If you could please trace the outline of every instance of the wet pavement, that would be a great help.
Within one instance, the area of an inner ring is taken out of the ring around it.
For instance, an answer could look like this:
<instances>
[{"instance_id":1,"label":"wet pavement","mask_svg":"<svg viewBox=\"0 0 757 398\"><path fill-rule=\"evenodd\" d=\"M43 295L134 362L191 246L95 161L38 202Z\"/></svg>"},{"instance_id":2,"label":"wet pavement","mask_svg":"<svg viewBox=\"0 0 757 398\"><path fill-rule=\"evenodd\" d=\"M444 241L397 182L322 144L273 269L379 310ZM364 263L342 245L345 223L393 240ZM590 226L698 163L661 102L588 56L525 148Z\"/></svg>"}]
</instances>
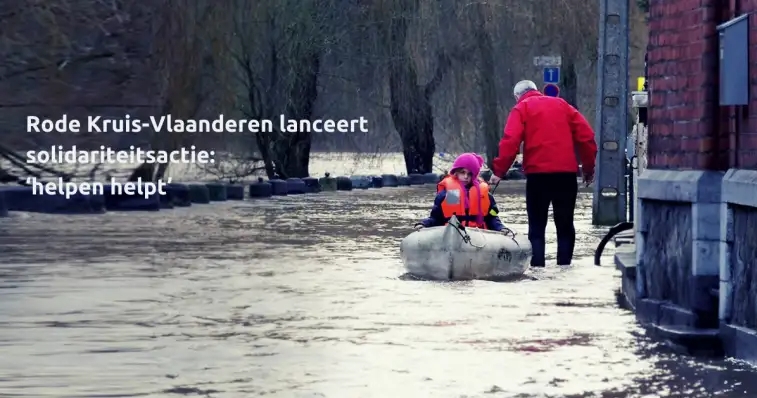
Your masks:
<instances>
[{"instance_id":1,"label":"wet pavement","mask_svg":"<svg viewBox=\"0 0 757 398\"><path fill-rule=\"evenodd\" d=\"M508 283L484 282L437 283L400 280L403 270L398 255L399 242L417 219L426 215L433 196L433 187L425 186L286 197L258 201L232 202L149 213L113 213L97 216L53 216L21 213L0 222L0 396L60 397L193 396L222 397L654 397L757 397L757 376L751 369L726 361L702 361L676 355L650 341L631 314L617 307L615 294L619 281L608 249L603 267L592 266L593 251L604 229L592 228L590 195L582 194L577 216L578 240L574 267L561 269L553 266L532 275L534 279ZM526 233L521 182L499 188L496 195L507 226ZM554 226L549 226L550 253L554 254Z\"/></svg>"}]
</instances>

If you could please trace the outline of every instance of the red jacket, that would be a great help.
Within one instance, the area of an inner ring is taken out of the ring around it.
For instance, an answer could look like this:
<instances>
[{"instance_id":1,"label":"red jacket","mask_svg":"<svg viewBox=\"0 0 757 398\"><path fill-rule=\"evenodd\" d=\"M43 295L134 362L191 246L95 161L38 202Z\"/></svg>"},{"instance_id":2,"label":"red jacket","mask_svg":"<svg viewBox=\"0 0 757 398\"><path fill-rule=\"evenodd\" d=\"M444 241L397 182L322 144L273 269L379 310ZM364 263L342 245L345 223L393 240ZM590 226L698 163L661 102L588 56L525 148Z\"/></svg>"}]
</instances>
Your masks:
<instances>
[{"instance_id":1,"label":"red jacket","mask_svg":"<svg viewBox=\"0 0 757 398\"><path fill-rule=\"evenodd\" d=\"M537 173L577 172L576 148L581 159L584 174L593 175L597 150L594 133L588 122L576 109L561 98L545 96L536 90L524 94L510 113L504 131L504 135L499 144L499 156L493 160L493 173L498 176L503 176L513 164L521 143L524 143L523 154L523 167L526 174Z\"/></svg>"}]
</instances>

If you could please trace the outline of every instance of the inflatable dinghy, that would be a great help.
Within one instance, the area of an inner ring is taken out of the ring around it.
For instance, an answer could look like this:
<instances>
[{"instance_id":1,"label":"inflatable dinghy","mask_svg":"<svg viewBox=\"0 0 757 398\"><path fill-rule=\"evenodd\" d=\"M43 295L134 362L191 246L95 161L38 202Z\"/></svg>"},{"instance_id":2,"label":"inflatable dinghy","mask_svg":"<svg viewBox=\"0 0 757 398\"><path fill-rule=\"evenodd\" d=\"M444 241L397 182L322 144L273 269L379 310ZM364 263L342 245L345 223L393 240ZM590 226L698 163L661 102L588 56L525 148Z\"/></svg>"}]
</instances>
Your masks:
<instances>
[{"instance_id":1,"label":"inflatable dinghy","mask_svg":"<svg viewBox=\"0 0 757 398\"><path fill-rule=\"evenodd\" d=\"M506 233L462 226L454 215L446 226L424 228L405 237L400 244L400 256L408 273L417 277L430 280L448 280L501 279L522 275L528 268L532 252L530 243L526 238L508 230Z\"/></svg>"}]
</instances>

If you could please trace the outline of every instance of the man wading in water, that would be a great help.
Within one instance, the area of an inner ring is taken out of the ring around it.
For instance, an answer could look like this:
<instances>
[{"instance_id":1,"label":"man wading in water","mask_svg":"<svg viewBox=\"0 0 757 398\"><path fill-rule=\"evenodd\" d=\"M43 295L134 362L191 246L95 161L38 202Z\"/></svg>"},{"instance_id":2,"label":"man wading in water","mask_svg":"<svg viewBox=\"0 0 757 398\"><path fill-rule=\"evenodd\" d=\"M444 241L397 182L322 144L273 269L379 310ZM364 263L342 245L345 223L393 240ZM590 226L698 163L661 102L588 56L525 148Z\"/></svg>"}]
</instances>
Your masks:
<instances>
[{"instance_id":1,"label":"man wading in water","mask_svg":"<svg viewBox=\"0 0 757 398\"><path fill-rule=\"evenodd\" d=\"M577 177L578 165L575 154L577 149L582 163L584 183L588 186L593 182L597 149L594 132L586 120L576 109L561 98L546 96L539 92L534 82L525 80L514 85L514 93L517 103L509 115L499 147L499 156L493 160L493 173L490 183L495 185L505 175L515 160L519 147L523 143L523 168L526 175L526 201L529 229L528 235L533 251L531 267L545 267L545 233L550 203L553 208L554 221L557 233L557 265L571 265L575 242L574 214L578 189Z\"/></svg>"}]
</instances>

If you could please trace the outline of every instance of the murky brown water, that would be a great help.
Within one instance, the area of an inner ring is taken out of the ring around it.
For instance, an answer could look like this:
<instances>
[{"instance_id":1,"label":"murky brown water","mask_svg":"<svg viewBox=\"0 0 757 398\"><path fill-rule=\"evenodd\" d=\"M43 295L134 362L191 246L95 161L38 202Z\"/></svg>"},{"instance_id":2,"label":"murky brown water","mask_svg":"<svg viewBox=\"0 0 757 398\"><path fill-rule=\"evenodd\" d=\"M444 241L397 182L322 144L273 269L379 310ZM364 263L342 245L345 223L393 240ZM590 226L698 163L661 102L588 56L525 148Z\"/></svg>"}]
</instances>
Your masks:
<instances>
[{"instance_id":1,"label":"murky brown water","mask_svg":"<svg viewBox=\"0 0 757 398\"><path fill-rule=\"evenodd\" d=\"M757 395L757 375L733 363L696 361L657 349L636 325L632 315L616 307L617 272L611 267L593 267L591 257L602 230L590 227L590 198L584 193L578 214L579 241L575 266L567 269L549 268L533 275L538 279L509 283L482 282L458 283L411 282L397 279L403 272L397 246L415 220L425 215L434 194L430 186L278 198L271 200L227 203L158 212L68 217L18 214L0 224L0 396L68 397L170 396L193 395L216 397L489 397L740 397ZM497 195L506 223L525 234L525 213L519 188L500 189ZM550 226L550 251L554 252L554 228ZM604 263L611 264L610 249Z\"/></svg>"}]
</instances>

